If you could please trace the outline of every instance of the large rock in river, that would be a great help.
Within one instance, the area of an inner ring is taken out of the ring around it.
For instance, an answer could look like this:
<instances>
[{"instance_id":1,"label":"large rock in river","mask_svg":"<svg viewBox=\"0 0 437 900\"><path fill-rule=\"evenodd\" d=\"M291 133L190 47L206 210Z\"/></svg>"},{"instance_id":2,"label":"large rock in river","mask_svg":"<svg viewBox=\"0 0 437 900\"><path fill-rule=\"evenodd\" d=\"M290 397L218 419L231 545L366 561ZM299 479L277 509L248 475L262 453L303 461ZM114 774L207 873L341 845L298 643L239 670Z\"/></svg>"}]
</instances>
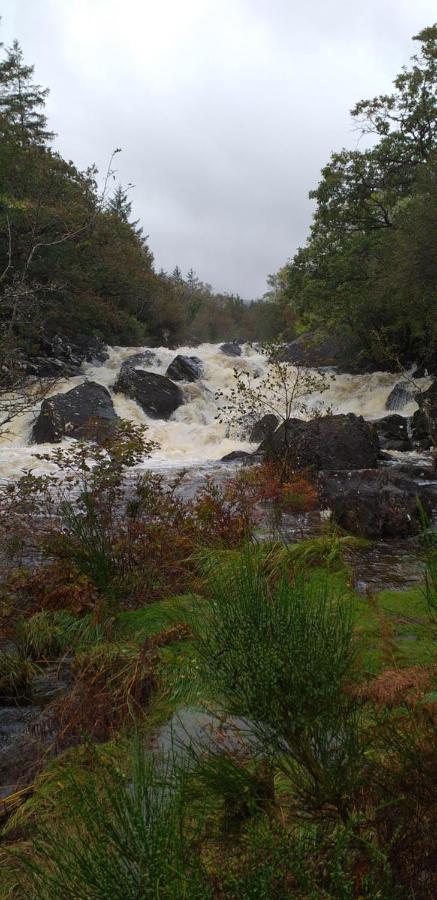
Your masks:
<instances>
[{"instance_id":1,"label":"large rock in river","mask_svg":"<svg viewBox=\"0 0 437 900\"><path fill-rule=\"evenodd\" d=\"M239 343L235 342L226 342L221 345L219 349L224 354L231 357L237 357L241 356L241 347Z\"/></svg>"},{"instance_id":2,"label":"large rock in river","mask_svg":"<svg viewBox=\"0 0 437 900\"><path fill-rule=\"evenodd\" d=\"M339 359L343 354L343 344L338 338L322 336L314 332L309 332L300 336L293 341L280 347L275 355L280 361L289 362L295 365L309 367L313 368L338 365Z\"/></svg>"},{"instance_id":3,"label":"large rock in river","mask_svg":"<svg viewBox=\"0 0 437 900\"><path fill-rule=\"evenodd\" d=\"M182 355L177 355L170 364L167 369L166 374L168 377L176 381L194 382L200 379L203 373L203 369L201 360L195 356L190 357Z\"/></svg>"},{"instance_id":4,"label":"large rock in river","mask_svg":"<svg viewBox=\"0 0 437 900\"><path fill-rule=\"evenodd\" d=\"M122 362L121 370L140 367L159 365L159 361L155 353L152 350L149 349L136 353L130 356Z\"/></svg>"},{"instance_id":5,"label":"large rock in river","mask_svg":"<svg viewBox=\"0 0 437 900\"><path fill-rule=\"evenodd\" d=\"M415 399L415 389L412 383L405 381L401 381L396 384L390 393L385 404L386 409L394 412L400 410L410 402Z\"/></svg>"},{"instance_id":6,"label":"large rock in river","mask_svg":"<svg viewBox=\"0 0 437 900\"><path fill-rule=\"evenodd\" d=\"M250 443L259 443L267 438L276 430L279 423L278 417L271 413L266 414L258 421L253 426L249 438Z\"/></svg>"},{"instance_id":7,"label":"large rock in river","mask_svg":"<svg viewBox=\"0 0 437 900\"><path fill-rule=\"evenodd\" d=\"M295 468L313 467L317 470L331 470L373 468L377 466L379 454L379 443L375 429L362 418L353 414L324 416L307 422L299 419L289 419L263 441L259 449L264 455L282 458L288 453Z\"/></svg>"},{"instance_id":8,"label":"large rock in river","mask_svg":"<svg viewBox=\"0 0 437 900\"><path fill-rule=\"evenodd\" d=\"M150 417L161 419L168 419L173 412L183 403L183 395L178 386L165 376L134 368L126 368L121 370L114 388L115 392L120 392L135 400Z\"/></svg>"},{"instance_id":9,"label":"large rock in river","mask_svg":"<svg viewBox=\"0 0 437 900\"><path fill-rule=\"evenodd\" d=\"M86 435L87 427L91 421L100 421L104 423L113 423L117 420L110 394L105 387L95 382L90 381L82 384L63 394L58 394L43 401L39 415L33 427L32 436L35 443L60 442L64 436L78 438Z\"/></svg>"},{"instance_id":10,"label":"large rock in river","mask_svg":"<svg viewBox=\"0 0 437 900\"><path fill-rule=\"evenodd\" d=\"M374 422L374 426L377 432L381 449L386 450L407 451L412 449L412 443L409 434L408 419L400 415L394 414L384 417Z\"/></svg>"},{"instance_id":11,"label":"large rock in river","mask_svg":"<svg viewBox=\"0 0 437 900\"><path fill-rule=\"evenodd\" d=\"M420 407L414 414L412 420L412 430L413 444L421 449L429 449L437 445L437 380L435 380L427 390L416 394L416 400Z\"/></svg>"},{"instance_id":12,"label":"large rock in river","mask_svg":"<svg viewBox=\"0 0 437 900\"><path fill-rule=\"evenodd\" d=\"M382 538L405 537L420 532L421 524L418 502L419 498L426 511L431 510L423 488L412 480L386 470L376 470L372 469L359 471L323 472L319 474L319 491L323 505L330 510L336 523L349 532L368 538Z\"/></svg>"}]
</instances>

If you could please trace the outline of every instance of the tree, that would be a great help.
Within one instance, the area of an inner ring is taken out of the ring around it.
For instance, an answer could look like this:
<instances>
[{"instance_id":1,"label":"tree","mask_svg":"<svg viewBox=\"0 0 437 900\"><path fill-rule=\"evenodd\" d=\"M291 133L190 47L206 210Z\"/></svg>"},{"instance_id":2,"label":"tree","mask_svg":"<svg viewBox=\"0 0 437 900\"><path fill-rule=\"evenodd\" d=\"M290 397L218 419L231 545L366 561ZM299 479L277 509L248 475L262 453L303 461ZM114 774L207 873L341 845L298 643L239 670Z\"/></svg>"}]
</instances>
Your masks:
<instances>
[{"instance_id":1,"label":"tree","mask_svg":"<svg viewBox=\"0 0 437 900\"><path fill-rule=\"evenodd\" d=\"M108 211L118 217L123 224L128 224L138 239L145 242L148 238L143 236L143 227L137 227L140 220L130 221L130 217L132 212L132 203L128 198L128 191L132 189L133 185L129 184L127 189L124 189L120 183L108 201Z\"/></svg>"},{"instance_id":2,"label":"tree","mask_svg":"<svg viewBox=\"0 0 437 900\"><path fill-rule=\"evenodd\" d=\"M324 327L346 336L350 342L354 359L361 350L368 361L381 362L380 347L385 340L404 365L430 356L437 332L432 306L436 302L433 285L435 250L425 224L433 219L435 164L437 149L437 24L423 30L415 39L422 46L420 51L395 79L393 93L358 102L352 111L363 136L372 134L373 144L367 149L335 152L323 170L319 185L309 196L317 202L309 239L277 276L278 300L287 302L304 327Z\"/></svg>"},{"instance_id":3,"label":"tree","mask_svg":"<svg viewBox=\"0 0 437 900\"><path fill-rule=\"evenodd\" d=\"M26 66L23 61L23 54L19 44L16 39L6 53L6 59L0 63L0 112L5 118L8 125L13 128L19 141L22 145L31 144L39 146L43 146L53 139L54 133L47 129L47 119L43 110L49 90L33 83L32 78L35 66Z\"/></svg>"}]
</instances>

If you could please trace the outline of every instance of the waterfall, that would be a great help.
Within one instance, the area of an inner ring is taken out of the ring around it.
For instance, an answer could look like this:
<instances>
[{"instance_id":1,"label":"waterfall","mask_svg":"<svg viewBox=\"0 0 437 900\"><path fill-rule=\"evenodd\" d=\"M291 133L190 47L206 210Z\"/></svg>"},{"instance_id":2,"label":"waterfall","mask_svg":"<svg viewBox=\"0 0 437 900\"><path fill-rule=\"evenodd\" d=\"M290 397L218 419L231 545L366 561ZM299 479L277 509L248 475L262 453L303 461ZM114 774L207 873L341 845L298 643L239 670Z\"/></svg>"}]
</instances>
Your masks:
<instances>
[{"instance_id":1,"label":"waterfall","mask_svg":"<svg viewBox=\"0 0 437 900\"><path fill-rule=\"evenodd\" d=\"M87 379L100 383L111 391L116 412L120 417L148 426L148 436L159 444L159 449L143 464L148 467L176 466L191 466L217 460L233 450L254 450L246 437L232 431L227 423L218 421L217 392L228 393L235 384L234 369L241 369L258 376L260 385L268 365L265 356L249 345L243 345L241 357L229 357L220 352L219 345L205 344L195 347L181 347L176 351L165 348L153 348L154 358L140 367L163 375L176 354L195 355L201 359L203 366L203 377L195 383L178 383L183 391L185 401L167 421L148 418L135 401L111 390L121 366L129 357L149 349L136 347L110 348L108 361L98 366L85 364L80 375L58 382L51 394L66 392ZM322 403L334 413L357 413L372 421L387 414L386 401L394 386L402 377L398 374L381 372L363 375L335 374L332 381L328 373L328 389L321 394L311 394L306 402L310 411ZM48 454L54 445L36 445L30 443L32 425L39 410L37 405L34 410L18 417L11 424L9 432L0 436L0 478L14 477L30 467L34 472L51 471L50 462L38 460L36 454ZM411 398L402 409L402 415L410 416L418 407ZM430 379L422 379L417 383L426 385Z\"/></svg>"}]
</instances>

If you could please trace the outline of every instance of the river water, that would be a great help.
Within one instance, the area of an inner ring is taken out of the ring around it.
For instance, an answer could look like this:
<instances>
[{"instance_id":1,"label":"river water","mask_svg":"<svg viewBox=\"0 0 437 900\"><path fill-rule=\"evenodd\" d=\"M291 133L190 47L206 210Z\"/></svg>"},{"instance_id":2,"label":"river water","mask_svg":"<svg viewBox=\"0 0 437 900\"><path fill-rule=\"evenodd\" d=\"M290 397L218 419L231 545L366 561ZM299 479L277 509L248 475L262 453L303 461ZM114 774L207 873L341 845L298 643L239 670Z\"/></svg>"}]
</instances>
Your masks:
<instances>
[{"instance_id":1,"label":"river water","mask_svg":"<svg viewBox=\"0 0 437 900\"><path fill-rule=\"evenodd\" d=\"M65 392L87 379L99 382L111 391L116 413L121 417L149 427L148 436L160 446L143 466L156 468L209 466L229 452L236 450L253 450L255 446L247 441L247 433L216 418L223 400L217 401L217 392L229 393L235 385L235 369L249 372L255 379L260 391L265 392L268 364L265 356L250 345L243 345L241 357L228 357L214 344L203 344L198 347L181 347L176 351L165 348L153 348L153 361L141 367L163 375L176 354L194 355L201 359L203 366L203 378L195 383L180 383L184 396L184 404L166 421L149 418L135 401L112 391L121 365L131 356L149 348L129 347L109 348L109 359L100 366L84 365L81 375L57 383L52 394ZM335 413L354 413L362 415L370 421L388 414L385 404L389 393L402 376L385 372L362 375L326 375L328 388L322 393L311 393L306 399L309 412L322 404ZM50 470L50 464L39 461L34 454L51 452L52 445L32 445L31 440L32 425L38 412L37 405L34 410L19 417L11 424L9 433L0 436L0 478L12 478L31 467L35 472ZM411 415L418 406L412 400L401 411L403 415ZM420 383L425 386L429 380L423 378ZM302 417L301 411L296 407L295 414Z\"/></svg>"}]
</instances>

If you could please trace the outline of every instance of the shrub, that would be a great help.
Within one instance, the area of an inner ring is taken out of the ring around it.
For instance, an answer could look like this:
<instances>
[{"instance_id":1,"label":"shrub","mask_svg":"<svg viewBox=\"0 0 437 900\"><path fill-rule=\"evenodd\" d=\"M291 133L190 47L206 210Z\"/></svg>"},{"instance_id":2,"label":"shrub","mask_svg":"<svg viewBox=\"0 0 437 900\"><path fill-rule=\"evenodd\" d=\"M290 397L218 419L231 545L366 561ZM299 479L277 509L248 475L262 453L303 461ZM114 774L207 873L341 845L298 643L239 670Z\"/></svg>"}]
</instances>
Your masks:
<instances>
[{"instance_id":1,"label":"shrub","mask_svg":"<svg viewBox=\"0 0 437 900\"><path fill-rule=\"evenodd\" d=\"M230 560L221 570L207 565L208 593L207 610L195 626L195 639L203 679L227 711L242 718L267 757L273 755L276 764L288 778L307 815L339 815L346 819L355 784L360 780L363 750L359 734L357 705L343 689L346 677L350 676L355 656L352 638L351 606L332 594L326 580L306 582L302 579L291 585L284 577L272 585L263 572L259 555L247 549L239 559Z\"/></svg>"},{"instance_id":2,"label":"shrub","mask_svg":"<svg viewBox=\"0 0 437 900\"><path fill-rule=\"evenodd\" d=\"M19 853L16 863L19 895L40 900L108 900L129 900L184 897L206 900L210 895L192 851L193 827L186 819L183 782L176 783L168 766L145 754L143 743L137 739L129 771L125 774L117 765L100 765L96 756L93 771L64 778L63 801L64 815L59 822L57 807L47 810L33 845L32 857Z\"/></svg>"}]
</instances>

